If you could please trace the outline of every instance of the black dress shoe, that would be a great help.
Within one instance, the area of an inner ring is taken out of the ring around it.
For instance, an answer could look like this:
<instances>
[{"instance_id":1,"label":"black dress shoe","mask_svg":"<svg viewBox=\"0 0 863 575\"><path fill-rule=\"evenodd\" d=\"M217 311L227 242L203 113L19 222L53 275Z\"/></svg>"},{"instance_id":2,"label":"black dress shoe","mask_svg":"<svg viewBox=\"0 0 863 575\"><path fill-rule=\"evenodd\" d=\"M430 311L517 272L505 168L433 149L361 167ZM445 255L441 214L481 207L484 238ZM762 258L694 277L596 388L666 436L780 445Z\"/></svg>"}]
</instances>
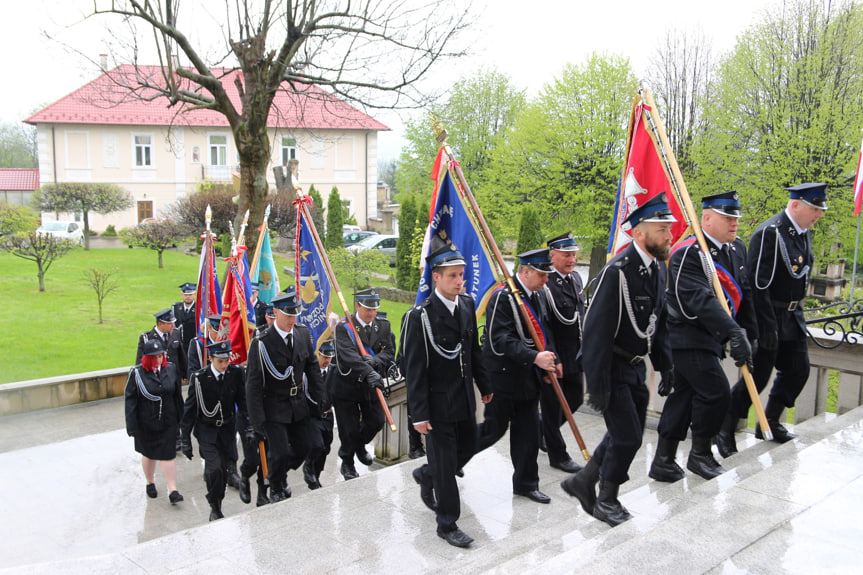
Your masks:
<instances>
[{"instance_id":1,"label":"black dress shoe","mask_svg":"<svg viewBox=\"0 0 863 575\"><path fill-rule=\"evenodd\" d=\"M313 470L310 462L306 461L303 465L303 473L304 479L308 486L310 490L320 489L321 485Z\"/></svg>"},{"instance_id":2,"label":"black dress shoe","mask_svg":"<svg viewBox=\"0 0 863 575\"><path fill-rule=\"evenodd\" d=\"M537 489L532 490L524 491L515 490L513 494L526 497L538 503L547 504L551 501L550 497L546 495Z\"/></svg>"},{"instance_id":3,"label":"black dress shoe","mask_svg":"<svg viewBox=\"0 0 863 575\"><path fill-rule=\"evenodd\" d=\"M150 483L146 485L146 493L149 498L156 498L158 494L157 491L156 487L154 483Z\"/></svg>"},{"instance_id":4,"label":"black dress shoe","mask_svg":"<svg viewBox=\"0 0 863 575\"><path fill-rule=\"evenodd\" d=\"M249 504L251 501L250 485L249 478L245 477L241 477L240 485L239 489L239 493L241 501L245 504Z\"/></svg>"},{"instance_id":5,"label":"black dress shoe","mask_svg":"<svg viewBox=\"0 0 863 575\"><path fill-rule=\"evenodd\" d=\"M437 504L433 489L433 487L425 484L422 479L422 475L421 468L417 468L413 470L412 475L415 481L420 487L421 491L420 493L422 502L431 510L436 511L437 509Z\"/></svg>"},{"instance_id":6,"label":"black dress shoe","mask_svg":"<svg viewBox=\"0 0 863 575\"><path fill-rule=\"evenodd\" d=\"M409 459L417 459L425 456L426 453L422 446L415 448L411 448L409 451Z\"/></svg>"},{"instance_id":7,"label":"black dress shoe","mask_svg":"<svg viewBox=\"0 0 863 575\"><path fill-rule=\"evenodd\" d=\"M340 472L343 476L345 480L349 480L354 479L360 477L354 466L352 461L343 460L340 468Z\"/></svg>"},{"instance_id":8,"label":"black dress shoe","mask_svg":"<svg viewBox=\"0 0 863 575\"><path fill-rule=\"evenodd\" d=\"M570 458L566 460L560 461L550 461L550 467L558 469L564 471L568 473L576 473L583 468Z\"/></svg>"},{"instance_id":9,"label":"black dress shoe","mask_svg":"<svg viewBox=\"0 0 863 575\"><path fill-rule=\"evenodd\" d=\"M224 518L224 516L221 510L221 502L214 504L211 503L211 511L209 517L209 521L213 522L212 521Z\"/></svg>"},{"instance_id":10,"label":"black dress shoe","mask_svg":"<svg viewBox=\"0 0 863 575\"><path fill-rule=\"evenodd\" d=\"M259 507L269 504L271 502L267 495L267 487L259 485L257 497L256 502L256 506Z\"/></svg>"},{"instance_id":11,"label":"black dress shoe","mask_svg":"<svg viewBox=\"0 0 863 575\"><path fill-rule=\"evenodd\" d=\"M364 450L357 451L356 454L357 459L364 465L369 466L374 462L374 458Z\"/></svg>"},{"instance_id":12,"label":"black dress shoe","mask_svg":"<svg viewBox=\"0 0 863 575\"><path fill-rule=\"evenodd\" d=\"M285 499L290 498L291 498L292 494L292 490L290 486L286 484L283 490L284 495Z\"/></svg>"},{"instance_id":13,"label":"black dress shoe","mask_svg":"<svg viewBox=\"0 0 863 575\"><path fill-rule=\"evenodd\" d=\"M273 490L270 496L270 501L273 503L281 502L287 499L284 489L279 488Z\"/></svg>"},{"instance_id":14,"label":"black dress shoe","mask_svg":"<svg viewBox=\"0 0 863 575\"><path fill-rule=\"evenodd\" d=\"M773 420L768 420L768 424L773 435L773 441L779 443L785 443L797 437L797 435L789 431L781 424L777 421ZM756 423L755 434L755 438L760 439L764 439L760 426L760 423Z\"/></svg>"},{"instance_id":15,"label":"black dress shoe","mask_svg":"<svg viewBox=\"0 0 863 575\"><path fill-rule=\"evenodd\" d=\"M451 545L462 548L467 548L475 540L469 536L458 528L446 532L438 531L437 535L445 540Z\"/></svg>"},{"instance_id":16,"label":"black dress shoe","mask_svg":"<svg viewBox=\"0 0 863 575\"><path fill-rule=\"evenodd\" d=\"M225 469L226 477L226 485L239 490L241 482L241 478L237 471L235 465L230 465Z\"/></svg>"},{"instance_id":17,"label":"black dress shoe","mask_svg":"<svg viewBox=\"0 0 863 575\"><path fill-rule=\"evenodd\" d=\"M465 474L463 468L459 468L455 473L456 476L462 478L463 478Z\"/></svg>"},{"instance_id":18,"label":"black dress shoe","mask_svg":"<svg viewBox=\"0 0 863 575\"><path fill-rule=\"evenodd\" d=\"M169 500L172 505L173 505L184 500L183 496L176 490L170 492L169 496Z\"/></svg>"}]
</instances>

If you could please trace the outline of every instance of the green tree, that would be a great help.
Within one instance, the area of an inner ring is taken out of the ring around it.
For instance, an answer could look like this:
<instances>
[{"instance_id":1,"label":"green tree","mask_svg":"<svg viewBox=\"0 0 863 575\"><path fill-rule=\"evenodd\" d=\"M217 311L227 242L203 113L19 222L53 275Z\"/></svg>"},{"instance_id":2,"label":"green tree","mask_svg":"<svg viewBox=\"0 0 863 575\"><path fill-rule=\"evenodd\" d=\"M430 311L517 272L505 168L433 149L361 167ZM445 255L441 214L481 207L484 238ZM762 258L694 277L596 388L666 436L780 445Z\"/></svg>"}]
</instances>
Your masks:
<instances>
[{"instance_id":1,"label":"green tree","mask_svg":"<svg viewBox=\"0 0 863 575\"><path fill-rule=\"evenodd\" d=\"M39 224L39 215L27 206L21 206L0 202L0 238L8 235L30 231L35 229Z\"/></svg>"},{"instance_id":2,"label":"green tree","mask_svg":"<svg viewBox=\"0 0 863 575\"><path fill-rule=\"evenodd\" d=\"M75 242L30 230L26 232L4 236L0 241L0 249L8 252L15 256L32 261L37 264L37 276L39 284L39 291L44 293L45 289L44 277L54 261L65 255L75 247Z\"/></svg>"},{"instance_id":3,"label":"green tree","mask_svg":"<svg viewBox=\"0 0 863 575\"><path fill-rule=\"evenodd\" d=\"M328 198L327 209L327 221L326 238L324 242L326 251L329 253L331 249L344 248L344 242L343 233L344 216L342 202L337 187L333 186Z\"/></svg>"},{"instance_id":4,"label":"green tree","mask_svg":"<svg viewBox=\"0 0 863 575\"><path fill-rule=\"evenodd\" d=\"M0 168L34 168L38 167L36 128L33 126L17 123L0 123Z\"/></svg>"},{"instance_id":5,"label":"green tree","mask_svg":"<svg viewBox=\"0 0 863 575\"><path fill-rule=\"evenodd\" d=\"M99 324L103 324L103 302L109 294L119 289L119 283L115 275L118 270L103 271L96 268L90 268L83 273L83 277L88 286L92 289L97 297Z\"/></svg>"},{"instance_id":6,"label":"green tree","mask_svg":"<svg viewBox=\"0 0 863 575\"><path fill-rule=\"evenodd\" d=\"M325 209L322 197L313 184L309 188L308 195L312 198L313 202L311 210L312 218L315 224L316 229L320 235L325 231L325 218L324 220Z\"/></svg>"},{"instance_id":7,"label":"green tree","mask_svg":"<svg viewBox=\"0 0 863 575\"><path fill-rule=\"evenodd\" d=\"M155 220L143 222L134 228L122 229L119 233L122 242L129 246L142 247L156 251L158 255L158 268L163 270L163 252L170 247L174 247L188 236L187 228L179 223L172 220ZM230 243L230 235L224 235L227 239ZM223 256L230 255L223 252Z\"/></svg>"},{"instance_id":8,"label":"green tree","mask_svg":"<svg viewBox=\"0 0 863 575\"><path fill-rule=\"evenodd\" d=\"M84 250L89 250L90 233L89 220L89 213L94 212L102 215L127 209L134 205L131 194L116 184L108 183L73 182L62 182L45 184L35 192L32 201L33 205L44 211L69 212L77 212L82 213L84 226Z\"/></svg>"},{"instance_id":9,"label":"green tree","mask_svg":"<svg viewBox=\"0 0 863 575\"><path fill-rule=\"evenodd\" d=\"M346 297L351 292L377 284L389 277L389 257L379 250L367 249L355 252L342 247L338 247L327 252L331 264L341 287L346 293Z\"/></svg>"},{"instance_id":10,"label":"green tree","mask_svg":"<svg viewBox=\"0 0 863 575\"><path fill-rule=\"evenodd\" d=\"M565 66L561 74L543 88L538 97L518 116L512 129L496 148L487 172L486 184L476 195L495 234L510 238L516 237L520 206L530 201L544 216L544 223L551 234L570 229L591 244L603 243L607 240L617 183L620 173L631 105L637 90L637 80L627 59L620 56L592 54L583 64Z\"/></svg>"},{"instance_id":11,"label":"green tree","mask_svg":"<svg viewBox=\"0 0 863 575\"><path fill-rule=\"evenodd\" d=\"M422 256L422 248L425 237L426 230L429 223L428 215L430 210L429 202L418 200L413 235L411 243L411 253L409 278L408 291L416 292L419 286L421 271L420 265Z\"/></svg>"},{"instance_id":12,"label":"green tree","mask_svg":"<svg viewBox=\"0 0 863 575\"><path fill-rule=\"evenodd\" d=\"M399 237L396 249L396 270L397 288L405 290L409 290L411 283L411 266L413 259L412 246L417 210L417 201L415 195L404 194L400 205L399 222Z\"/></svg>"},{"instance_id":13,"label":"green tree","mask_svg":"<svg viewBox=\"0 0 863 575\"><path fill-rule=\"evenodd\" d=\"M863 5L845 0L827 3L791 0L768 10L763 17L740 35L733 50L721 60L707 113L708 130L696 144L697 164L696 187L703 195L731 189L739 191L744 208L740 234L748 236L757 224L783 208L789 198L782 188L804 182L827 182L830 209L813 230L813 247L817 260L827 260L853 253L854 223L850 183L855 171L863 117L859 114L863 106ZM842 242L844 252L834 252L831 248L836 241Z\"/></svg>"},{"instance_id":14,"label":"green tree","mask_svg":"<svg viewBox=\"0 0 863 575\"><path fill-rule=\"evenodd\" d=\"M523 252L543 247L544 241L539 213L531 204L524 204L522 207L516 253L523 253ZM518 263L517 261L513 272L517 271Z\"/></svg>"}]
</instances>

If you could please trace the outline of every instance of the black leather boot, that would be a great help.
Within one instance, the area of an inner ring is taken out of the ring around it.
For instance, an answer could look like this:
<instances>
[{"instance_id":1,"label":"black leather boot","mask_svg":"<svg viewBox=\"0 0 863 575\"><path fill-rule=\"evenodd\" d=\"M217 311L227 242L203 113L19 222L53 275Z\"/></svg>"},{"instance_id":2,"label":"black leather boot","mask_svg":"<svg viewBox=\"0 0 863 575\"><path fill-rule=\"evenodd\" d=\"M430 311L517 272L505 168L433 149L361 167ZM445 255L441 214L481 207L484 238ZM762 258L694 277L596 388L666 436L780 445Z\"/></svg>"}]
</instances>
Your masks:
<instances>
[{"instance_id":1,"label":"black leather boot","mask_svg":"<svg viewBox=\"0 0 863 575\"><path fill-rule=\"evenodd\" d=\"M270 501L273 503L281 502L287 499L284 486L280 483L270 480Z\"/></svg>"},{"instance_id":2,"label":"black leather boot","mask_svg":"<svg viewBox=\"0 0 863 575\"><path fill-rule=\"evenodd\" d=\"M237 471L236 462L232 462L227 465L225 469L226 477L226 484L231 487L238 489L240 488L240 481L241 479Z\"/></svg>"},{"instance_id":3,"label":"black leather boot","mask_svg":"<svg viewBox=\"0 0 863 575\"><path fill-rule=\"evenodd\" d=\"M583 468L579 472L575 473L565 480L561 482L562 489L568 494L577 498L585 512L592 515L596 499L596 485L599 479L599 465L595 458L591 458Z\"/></svg>"},{"instance_id":4,"label":"black leather boot","mask_svg":"<svg viewBox=\"0 0 863 575\"><path fill-rule=\"evenodd\" d=\"M343 476L345 480L350 480L359 477L353 462L352 460L343 459L341 464L340 471Z\"/></svg>"},{"instance_id":5,"label":"black leather boot","mask_svg":"<svg viewBox=\"0 0 863 575\"><path fill-rule=\"evenodd\" d=\"M240 498L243 503L248 504L251 502L250 484L249 478L242 475L240 481L239 492Z\"/></svg>"},{"instance_id":6,"label":"black leather boot","mask_svg":"<svg viewBox=\"0 0 863 575\"><path fill-rule=\"evenodd\" d=\"M785 443L797 437L796 434L789 432L784 426L779 423L779 419L785 406L771 399L768 400L765 412L767 421L773 436L772 440L778 443ZM756 423L755 436L758 439L763 439L763 435L760 427L760 423Z\"/></svg>"},{"instance_id":7,"label":"black leather boot","mask_svg":"<svg viewBox=\"0 0 863 575\"><path fill-rule=\"evenodd\" d=\"M666 482L675 482L685 477L685 473L681 467L675 461L676 453L679 441L659 436L656 453L648 473L649 477L657 481Z\"/></svg>"},{"instance_id":8,"label":"black leather boot","mask_svg":"<svg viewBox=\"0 0 863 575\"><path fill-rule=\"evenodd\" d=\"M258 487L256 505L258 507L268 504L271 502L267 495L267 491L268 487L261 479L257 483Z\"/></svg>"},{"instance_id":9,"label":"black leather boot","mask_svg":"<svg viewBox=\"0 0 863 575\"><path fill-rule=\"evenodd\" d=\"M224 516L221 510L221 501L210 502L211 511L209 517L209 521L212 521L224 518Z\"/></svg>"},{"instance_id":10,"label":"black leather boot","mask_svg":"<svg viewBox=\"0 0 863 575\"><path fill-rule=\"evenodd\" d=\"M632 516L618 500L619 485L606 480L600 477L599 486L599 493L593 509L593 516L598 519L601 520L614 527L632 518Z\"/></svg>"},{"instance_id":11,"label":"black leather boot","mask_svg":"<svg viewBox=\"0 0 863 575\"><path fill-rule=\"evenodd\" d=\"M717 446L719 453L723 458L727 458L734 454L738 453L736 442L735 434L738 422L738 418L732 413L728 412L723 421L719 432L713 439L714 444Z\"/></svg>"},{"instance_id":12,"label":"black leather boot","mask_svg":"<svg viewBox=\"0 0 863 575\"><path fill-rule=\"evenodd\" d=\"M310 490L320 489L321 485L314 471L312 463L310 460L306 460L303 465L303 474L304 480Z\"/></svg>"},{"instance_id":13,"label":"black leather boot","mask_svg":"<svg viewBox=\"0 0 863 575\"><path fill-rule=\"evenodd\" d=\"M710 439L706 437L692 437L692 448L689 455L687 463L687 469L707 480L711 479L726 472L726 470L714 459L712 452Z\"/></svg>"}]
</instances>

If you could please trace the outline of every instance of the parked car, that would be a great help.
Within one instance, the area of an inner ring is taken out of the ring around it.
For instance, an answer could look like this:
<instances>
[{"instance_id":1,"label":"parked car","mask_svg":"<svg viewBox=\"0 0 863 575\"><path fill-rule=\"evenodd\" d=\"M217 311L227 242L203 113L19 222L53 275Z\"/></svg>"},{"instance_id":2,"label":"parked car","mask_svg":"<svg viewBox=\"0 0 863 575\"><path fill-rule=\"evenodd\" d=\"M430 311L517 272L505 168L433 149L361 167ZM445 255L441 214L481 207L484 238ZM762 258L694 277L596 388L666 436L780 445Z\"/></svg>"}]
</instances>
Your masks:
<instances>
[{"instance_id":1,"label":"parked car","mask_svg":"<svg viewBox=\"0 0 863 575\"><path fill-rule=\"evenodd\" d=\"M394 267L396 263L396 248L398 236L394 235L385 235L378 234L368 237L347 248L354 253L368 249L377 249L389 256L390 262L390 266Z\"/></svg>"},{"instance_id":2,"label":"parked car","mask_svg":"<svg viewBox=\"0 0 863 575\"><path fill-rule=\"evenodd\" d=\"M344 247L347 247L353 245L366 238L370 236L377 235L377 232L371 231L354 231L350 232L343 233L344 241Z\"/></svg>"},{"instance_id":3,"label":"parked car","mask_svg":"<svg viewBox=\"0 0 863 575\"><path fill-rule=\"evenodd\" d=\"M78 244L83 244L83 230L81 226L78 222L70 221L49 221L43 223L36 231L40 234L50 235L62 239L66 239L74 241Z\"/></svg>"},{"instance_id":4,"label":"parked car","mask_svg":"<svg viewBox=\"0 0 863 575\"><path fill-rule=\"evenodd\" d=\"M357 225L347 224L343 224L343 233L353 232L357 232L362 231L360 227Z\"/></svg>"}]
</instances>

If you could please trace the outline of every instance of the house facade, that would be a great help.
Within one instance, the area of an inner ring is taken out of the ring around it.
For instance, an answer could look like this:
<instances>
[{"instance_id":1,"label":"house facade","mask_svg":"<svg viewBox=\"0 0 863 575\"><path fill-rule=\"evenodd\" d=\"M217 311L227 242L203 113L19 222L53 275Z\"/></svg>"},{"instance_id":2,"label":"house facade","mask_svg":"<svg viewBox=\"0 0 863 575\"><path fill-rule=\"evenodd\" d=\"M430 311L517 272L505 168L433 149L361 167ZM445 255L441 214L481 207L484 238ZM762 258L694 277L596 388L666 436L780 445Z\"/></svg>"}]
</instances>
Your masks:
<instances>
[{"instance_id":1,"label":"house facade","mask_svg":"<svg viewBox=\"0 0 863 575\"><path fill-rule=\"evenodd\" d=\"M29 205L34 192L40 187L39 170L34 169L7 168L9 169L0 169L0 202L4 202L10 205L21 205L25 206Z\"/></svg>"},{"instance_id":2,"label":"house facade","mask_svg":"<svg viewBox=\"0 0 863 575\"><path fill-rule=\"evenodd\" d=\"M37 128L40 182L111 182L129 191L135 203L131 210L106 215L90 214L91 229L101 231L110 223L117 229L133 226L146 218L161 217L175 201L196 191L204 182L231 183L238 180L238 155L226 117L213 111L185 107L167 108L165 98L147 99L129 97L128 84L143 69L125 65L110 71L24 120ZM289 159L299 159L300 180L306 190L313 183L326 201L332 187L337 187L341 198L350 202L351 212L365 229L379 217L377 195L377 133L389 128L355 108L312 86L300 92L278 91L268 120L271 164L266 174L272 191L276 189L271 167L286 164ZM234 81L241 72L224 70L222 81L239 110L239 98ZM143 68L157 79L158 67ZM56 214L47 212L42 219L54 219ZM72 214L59 214L61 218L74 219Z\"/></svg>"}]
</instances>

